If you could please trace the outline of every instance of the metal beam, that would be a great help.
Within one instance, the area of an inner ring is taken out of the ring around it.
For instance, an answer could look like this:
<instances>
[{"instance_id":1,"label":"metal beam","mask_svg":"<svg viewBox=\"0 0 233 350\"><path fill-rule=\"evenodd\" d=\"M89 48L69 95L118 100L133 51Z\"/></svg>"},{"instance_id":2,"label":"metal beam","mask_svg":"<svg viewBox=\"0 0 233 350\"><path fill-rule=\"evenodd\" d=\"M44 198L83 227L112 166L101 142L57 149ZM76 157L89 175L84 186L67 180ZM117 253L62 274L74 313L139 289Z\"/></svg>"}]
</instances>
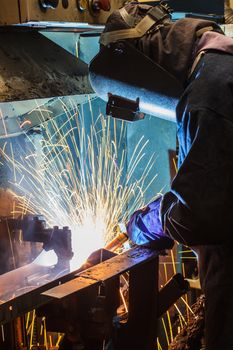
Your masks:
<instances>
[{"instance_id":1,"label":"metal beam","mask_svg":"<svg viewBox=\"0 0 233 350\"><path fill-rule=\"evenodd\" d=\"M148 248L141 247L137 247L126 252L122 254L116 256L78 274L77 277L68 282L46 291L41 294L43 295L58 299L61 299L68 296L78 292L92 285L99 284L119 275L123 273L147 262L155 259L159 257L159 252Z\"/></svg>"},{"instance_id":2,"label":"metal beam","mask_svg":"<svg viewBox=\"0 0 233 350\"><path fill-rule=\"evenodd\" d=\"M59 273L59 271L55 272L52 267L48 268L33 264L33 263L0 276L0 323L6 323L31 310L49 302L54 298L59 299L86 289L91 286L98 285L127 271L132 270L150 261L157 260L160 252L148 248L138 247L123 253L83 271L78 270L69 272L65 271Z\"/></svg>"}]
</instances>

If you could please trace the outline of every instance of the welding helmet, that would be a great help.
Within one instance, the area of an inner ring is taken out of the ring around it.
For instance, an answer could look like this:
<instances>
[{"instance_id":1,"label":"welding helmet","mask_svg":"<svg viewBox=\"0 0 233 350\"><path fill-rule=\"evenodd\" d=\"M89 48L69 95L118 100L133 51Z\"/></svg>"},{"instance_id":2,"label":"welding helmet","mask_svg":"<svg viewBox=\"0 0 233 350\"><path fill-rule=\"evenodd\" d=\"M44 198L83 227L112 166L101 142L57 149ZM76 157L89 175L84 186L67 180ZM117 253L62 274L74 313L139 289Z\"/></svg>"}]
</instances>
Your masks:
<instances>
[{"instance_id":1,"label":"welding helmet","mask_svg":"<svg viewBox=\"0 0 233 350\"><path fill-rule=\"evenodd\" d=\"M175 121L175 109L180 96L183 90L182 85L178 79L154 61L141 50L137 49L137 43L138 39L157 31L168 22L170 21L170 13L167 6L161 5L154 7L146 5L133 4L144 13L140 20L127 12L125 6L118 11L118 16L127 26L119 29L119 23L117 23L115 14L113 14L113 21L118 30L112 30L114 27L111 20L111 15L109 21L110 25L106 25L107 31L102 34L100 39L101 49L91 62L89 68L90 81L93 88L97 95L107 102L107 114L121 119L125 119L131 121L142 119L145 113L151 114L166 119Z\"/></svg>"}]
</instances>

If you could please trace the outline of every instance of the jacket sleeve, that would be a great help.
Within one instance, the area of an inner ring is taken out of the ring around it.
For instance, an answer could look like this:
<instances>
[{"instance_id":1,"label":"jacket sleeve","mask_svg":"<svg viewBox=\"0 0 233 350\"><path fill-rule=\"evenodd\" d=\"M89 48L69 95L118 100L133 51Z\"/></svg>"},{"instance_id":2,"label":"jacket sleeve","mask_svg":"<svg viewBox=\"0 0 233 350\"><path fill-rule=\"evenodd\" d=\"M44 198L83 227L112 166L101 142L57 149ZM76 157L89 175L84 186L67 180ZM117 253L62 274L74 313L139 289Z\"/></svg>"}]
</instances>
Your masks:
<instances>
[{"instance_id":1,"label":"jacket sleeve","mask_svg":"<svg viewBox=\"0 0 233 350\"><path fill-rule=\"evenodd\" d=\"M232 235L233 207L233 122L214 112L207 109L197 111L189 112L185 121L183 121L178 132L178 136L180 143L180 151L185 157L171 186L171 191L165 194L161 206L161 219L164 232L172 238L181 243L191 246L207 244L220 244L225 241L231 239Z\"/></svg>"}]
</instances>

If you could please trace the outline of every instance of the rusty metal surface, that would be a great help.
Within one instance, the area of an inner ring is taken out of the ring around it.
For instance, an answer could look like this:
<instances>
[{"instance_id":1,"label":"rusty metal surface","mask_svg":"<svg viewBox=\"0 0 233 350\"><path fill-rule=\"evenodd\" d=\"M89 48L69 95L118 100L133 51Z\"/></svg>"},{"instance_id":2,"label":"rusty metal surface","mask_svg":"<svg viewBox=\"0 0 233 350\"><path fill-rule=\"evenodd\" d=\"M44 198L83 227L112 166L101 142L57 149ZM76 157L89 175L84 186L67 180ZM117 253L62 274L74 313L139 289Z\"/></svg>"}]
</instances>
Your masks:
<instances>
[{"instance_id":1,"label":"rusty metal surface","mask_svg":"<svg viewBox=\"0 0 233 350\"><path fill-rule=\"evenodd\" d=\"M108 280L112 278L158 257L159 252L147 248L137 247L121 254L106 261L77 274L78 270L72 271L55 271L50 267L46 267L34 264L30 264L0 276L0 323L5 323L24 313L48 302L55 298L61 298L85 289L91 286L99 284L103 281Z\"/></svg>"},{"instance_id":2,"label":"rusty metal surface","mask_svg":"<svg viewBox=\"0 0 233 350\"><path fill-rule=\"evenodd\" d=\"M25 100L37 98L46 98L58 96L63 96L74 95L92 92L88 79L88 68L86 64L62 48L51 41L41 34L36 32L0 32L0 102L5 102Z\"/></svg>"},{"instance_id":3,"label":"rusty metal surface","mask_svg":"<svg viewBox=\"0 0 233 350\"><path fill-rule=\"evenodd\" d=\"M111 259L97 265L78 274L74 279L56 287L46 291L43 295L59 299L66 297L72 294L82 290L92 285L98 284L107 280L113 277L121 274L142 264L146 262L154 259L158 257L159 252L148 248L138 247L114 257Z\"/></svg>"}]
</instances>

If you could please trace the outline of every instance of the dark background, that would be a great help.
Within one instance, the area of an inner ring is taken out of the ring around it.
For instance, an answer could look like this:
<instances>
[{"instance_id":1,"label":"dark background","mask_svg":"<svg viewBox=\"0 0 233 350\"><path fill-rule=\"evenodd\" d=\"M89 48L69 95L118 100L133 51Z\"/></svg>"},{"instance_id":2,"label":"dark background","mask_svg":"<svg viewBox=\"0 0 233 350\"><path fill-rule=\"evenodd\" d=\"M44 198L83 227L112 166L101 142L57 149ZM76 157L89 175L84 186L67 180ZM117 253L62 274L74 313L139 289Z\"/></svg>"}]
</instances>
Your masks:
<instances>
[{"instance_id":1,"label":"dark background","mask_svg":"<svg viewBox=\"0 0 233 350\"><path fill-rule=\"evenodd\" d=\"M169 0L168 2L170 6L175 10L173 11L190 12L201 13L208 14L212 14L223 15L224 13L224 0Z\"/></svg>"}]
</instances>

